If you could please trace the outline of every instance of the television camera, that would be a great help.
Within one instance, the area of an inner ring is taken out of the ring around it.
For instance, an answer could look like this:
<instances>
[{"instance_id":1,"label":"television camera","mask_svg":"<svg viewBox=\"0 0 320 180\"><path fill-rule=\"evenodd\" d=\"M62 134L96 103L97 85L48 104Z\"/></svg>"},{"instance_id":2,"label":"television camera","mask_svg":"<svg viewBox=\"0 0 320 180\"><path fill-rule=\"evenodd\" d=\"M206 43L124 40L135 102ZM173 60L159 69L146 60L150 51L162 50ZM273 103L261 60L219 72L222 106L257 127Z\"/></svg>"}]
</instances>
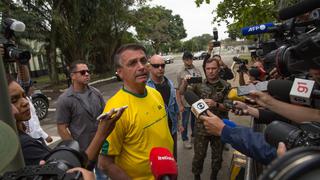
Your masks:
<instances>
[{"instance_id":1,"label":"television camera","mask_svg":"<svg viewBox=\"0 0 320 180\"><path fill-rule=\"evenodd\" d=\"M11 18L7 18L3 20L2 27L3 38L0 39L0 44L3 44L4 48L4 62L13 62L18 61L22 64L27 64L31 56L30 52L26 50L20 49L16 46L13 40L14 34L14 32L23 32L25 29L25 24L22 22Z\"/></svg>"}]
</instances>

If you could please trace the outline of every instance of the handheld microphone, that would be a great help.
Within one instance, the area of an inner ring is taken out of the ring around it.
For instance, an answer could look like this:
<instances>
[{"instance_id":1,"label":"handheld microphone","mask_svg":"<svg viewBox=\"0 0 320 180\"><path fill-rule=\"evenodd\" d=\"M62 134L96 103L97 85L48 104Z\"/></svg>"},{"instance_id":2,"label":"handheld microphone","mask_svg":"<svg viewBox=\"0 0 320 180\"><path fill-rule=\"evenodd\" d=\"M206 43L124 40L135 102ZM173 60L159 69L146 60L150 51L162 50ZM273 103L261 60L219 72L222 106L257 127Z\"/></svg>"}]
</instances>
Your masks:
<instances>
[{"instance_id":1,"label":"handheld microphone","mask_svg":"<svg viewBox=\"0 0 320 180\"><path fill-rule=\"evenodd\" d=\"M186 91L184 94L185 99L187 102L187 103L191 105L191 110L196 117L197 119L202 113L206 113L204 112L209 109L208 105L204 102L204 100L199 98L194 92L190 91Z\"/></svg>"},{"instance_id":2,"label":"handheld microphone","mask_svg":"<svg viewBox=\"0 0 320 180\"><path fill-rule=\"evenodd\" d=\"M275 27L275 24L271 22L267 23L258 25L251 26L242 28L241 31L242 35L245 36L251 35L260 34L266 33L270 31L272 27Z\"/></svg>"},{"instance_id":3,"label":"handheld microphone","mask_svg":"<svg viewBox=\"0 0 320 180\"><path fill-rule=\"evenodd\" d=\"M245 102L245 97L243 96L238 96L237 91L237 89L236 88L232 88L229 92L227 97L229 98L227 99L234 101L238 101Z\"/></svg>"},{"instance_id":4,"label":"handheld microphone","mask_svg":"<svg viewBox=\"0 0 320 180\"><path fill-rule=\"evenodd\" d=\"M278 99L285 102L304 105L311 105L312 100L310 99L313 97L317 97L320 95L320 91L313 88L315 83L313 80L309 80L305 79L295 78L294 82L287 80L273 80L269 82L268 86L268 90L269 94Z\"/></svg>"},{"instance_id":5,"label":"handheld microphone","mask_svg":"<svg viewBox=\"0 0 320 180\"><path fill-rule=\"evenodd\" d=\"M208 115L204 112L209 109L208 105L204 102L204 100L199 98L194 92L190 91L186 91L184 95L186 100L189 103L187 104L192 104L191 110L196 117L198 118L200 115L205 114L206 116ZM222 120L227 126L231 127L235 127L237 126L234 122L227 119L222 119Z\"/></svg>"},{"instance_id":6,"label":"handheld microphone","mask_svg":"<svg viewBox=\"0 0 320 180\"><path fill-rule=\"evenodd\" d=\"M213 30L213 38L216 42L218 39L218 31L216 27L214 27Z\"/></svg>"},{"instance_id":7,"label":"handheld microphone","mask_svg":"<svg viewBox=\"0 0 320 180\"><path fill-rule=\"evenodd\" d=\"M151 171L153 175L154 175L156 180L176 180L177 178L178 173L177 170L177 165L175 160L172 154L168 149L160 147L154 147L150 152L149 160L150 160Z\"/></svg>"},{"instance_id":8,"label":"handheld microphone","mask_svg":"<svg viewBox=\"0 0 320 180\"><path fill-rule=\"evenodd\" d=\"M279 19L282 20L286 20L295 17L313 10L317 8L320 8L320 1L318 0L305 0L301 2L294 5L280 10L279 13Z\"/></svg>"}]
</instances>

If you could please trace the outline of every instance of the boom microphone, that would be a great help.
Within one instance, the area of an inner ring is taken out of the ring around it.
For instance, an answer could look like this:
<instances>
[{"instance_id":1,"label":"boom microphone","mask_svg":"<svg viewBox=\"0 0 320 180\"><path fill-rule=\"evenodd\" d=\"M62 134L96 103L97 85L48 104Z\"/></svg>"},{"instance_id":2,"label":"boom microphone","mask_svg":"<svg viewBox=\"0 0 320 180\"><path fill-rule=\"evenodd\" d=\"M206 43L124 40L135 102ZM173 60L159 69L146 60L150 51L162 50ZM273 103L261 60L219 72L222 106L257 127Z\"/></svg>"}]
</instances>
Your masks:
<instances>
[{"instance_id":1,"label":"boom microphone","mask_svg":"<svg viewBox=\"0 0 320 180\"><path fill-rule=\"evenodd\" d=\"M242 35L245 36L259 34L268 33L274 26L275 28L275 24L271 22L269 23L268 23L257 25L246 27L242 28L241 31Z\"/></svg>"},{"instance_id":2,"label":"boom microphone","mask_svg":"<svg viewBox=\"0 0 320 180\"><path fill-rule=\"evenodd\" d=\"M176 180L177 178L178 173L177 170L177 165L175 160L172 154L168 149L160 147L159 147L152 148L149 158L152 174L154 175L156 180Z\"/></svg>"},{"instance_id":3,"label":"boom microphone","mask_svg":"<svg viewBox=\"0 0 320 180\"><path fill-rule=\"evenodd\" d=\"M320 8L320 1L318 0L305 0L301 2L294 5L280 10L279 13L279 19L282 20L286 20L295 17L313 10L317 8Z\"/></svg>"}]
</instances>

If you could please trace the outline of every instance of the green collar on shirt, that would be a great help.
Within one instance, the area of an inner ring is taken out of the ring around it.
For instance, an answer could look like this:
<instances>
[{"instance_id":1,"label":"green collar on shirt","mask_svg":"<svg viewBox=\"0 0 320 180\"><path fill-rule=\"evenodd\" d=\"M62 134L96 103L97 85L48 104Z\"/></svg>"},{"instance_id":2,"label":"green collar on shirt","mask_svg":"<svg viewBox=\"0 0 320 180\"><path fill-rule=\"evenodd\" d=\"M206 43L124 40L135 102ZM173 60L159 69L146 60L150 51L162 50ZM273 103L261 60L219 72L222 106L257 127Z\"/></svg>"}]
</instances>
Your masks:
<instances>
[{"instance_id":1,"label":"green collar on shirt","mask_svg":"<svg viewBox=\"0 0 320 180\"><path fill-rule=\"evenodd\" d=\"M144 94L137 94L130 91L124 88L124 87L123 85L122 90L130 94L139 98L143 98L147 96L147 89L145 89Z\"/></svg>"}]
</instances>

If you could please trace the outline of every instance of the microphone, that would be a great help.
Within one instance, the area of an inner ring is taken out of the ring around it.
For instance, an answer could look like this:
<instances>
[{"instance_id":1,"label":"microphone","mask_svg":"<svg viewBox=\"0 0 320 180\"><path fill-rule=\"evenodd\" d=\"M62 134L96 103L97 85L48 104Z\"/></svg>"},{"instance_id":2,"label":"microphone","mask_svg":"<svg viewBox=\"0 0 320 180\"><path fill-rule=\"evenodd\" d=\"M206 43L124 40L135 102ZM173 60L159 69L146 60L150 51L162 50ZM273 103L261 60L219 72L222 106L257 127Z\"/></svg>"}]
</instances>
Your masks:
<instances>
[{"instance_id":1,"label":"microphone","mask_svg":"<svg viewBox=\"0 0 320 180\"><path fill-rule=\"evenodd\" d=\"M184 94L185 99L187 102L187 103L191 105L191 110L196 117L197 119L202 113L206 113L204 112L209 109L208 105L204 102L204 100L199 98L194 92L190 91L186 91Z\"/></svg>"},{"instance_id":2,"label":"microphone","mask_svg":"<svg viewBox=\"0 0 320 180\"><path fill-rule=\"evenodd\" d=\"M245 36L258 34L267 33L271 30L272 30L273 27L275 27L275 24L271 22L267 23L258 25L251 26L242 28L241 31L242 35Z\"/></svg>"},{"instance_id":3,"label":"microphone","mask_svg":"<svg viewBox=\"0 0 320 180\"><path fill-rule=\"evenodd\" d=\"M227 99L234 101L238 101L245 102L245 97L243 96L238 96L237 91L237 89L236 88L232 88L229 92L227 97L229 98Z\"/></svg>"},{"instance_id":4,"label":"microphone","mask_svg":"<svg viewBox=\"0 0 320 180\"><path fill-rule=\"evenodd\" d=\"M191 109L191 110L196 117L198 118L200 115L205 114L207 116L206 112L205 111L209 109L208 105L204 102L204 100L199 98L194 92L190 91L186 91L184 95L185 98L188 104L192 104ZM228 126L232 127L236 127L237 126L234 122L227 119L222 119L223 122Z\"/></svg>"},{"instance_id":5,"label":"microphone","mask_svg":"<svg viewBox=\"0 0 320 180\"><path fill-rule=\"evenodd\" d=\"M268 83L268 87L267 88L270 95L271 95L277 99L282 101L297 104L306 105L310 106L312 101L312 97L316 97L320 96L320 91L313 88L315 83L313 80L309 80L305 79L296 78L295 77L294 82L287 80L273 80Z\"/></svg>"},{"instance_id":6,"label":"microphone","mask_svg":"<svg viewBox=\"0 0 320 180\"><path fill-rule=\"evenodd\" d=\"M279 19L282 20L286 20L295 17L313 10L317 8L320 8L320 1L318 0L305 0L301 2L294 5L280 10L279 13Z\"/></svg>"},{"instance_id":7,"label":"microphone","mask_svg":"<svg viewBox=\"0 0 320 180\"><path fill-rule=\"evenodd\" d=\"M218 31L216 27L214 27L213 30L213 38L216 42L218 39Z\"/></svg>"},{"instance_id":8,"label":"microphone","mask_svg":"<svg viewBox=\"0 0 320 180\"><path fill-rule=\"evenodd\" d=\"M279 100L282 101L289 103L290 103L290 92L293 82L289 80L270 80L267 87L267 90L270 95Z\"/></svg>"},{"instance_id":9,"label":"microphone","mask_svg":"<svg viewBox=\"0 0 320 180\"><path fill-rule=\"evenodd\" d=\"M152 174L154 175L156 180L173 180L177 179L178 172L177 171L177 165L175 160L172 154L168 149L160 147L153 147L151 151L149 157L151 169Z\"/></svg>"}]
</instances>

